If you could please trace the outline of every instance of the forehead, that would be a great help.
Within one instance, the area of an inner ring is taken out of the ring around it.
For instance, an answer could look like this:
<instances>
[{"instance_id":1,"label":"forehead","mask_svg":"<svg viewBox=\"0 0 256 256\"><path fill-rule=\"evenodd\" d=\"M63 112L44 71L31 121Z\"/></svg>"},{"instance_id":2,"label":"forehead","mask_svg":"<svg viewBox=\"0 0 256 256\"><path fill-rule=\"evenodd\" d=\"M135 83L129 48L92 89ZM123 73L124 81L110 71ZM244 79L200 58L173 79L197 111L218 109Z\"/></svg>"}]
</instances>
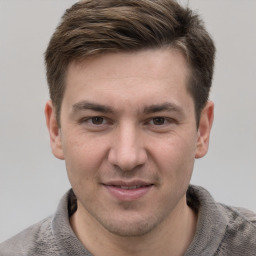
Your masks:
<instances>
[{"instance_id":1,"label":"forehead","mask_svg":"<svg viewBox=\"0 0 256 256\"><path fill-rule=\"evenodd\" d=\"M67 72L67 76L69 77L70 73L75 71L78 72L82 71L86 73L88 79L94 76L95 71L99 75L110 75L117 76L128 75L133 76L140 75L138 76L144 75L152 77L163 77L167 75L170 70L173 76L176 72L180 77L187 76L189 69L187 61L183 54L180 50L169 47L162 47L164 48L149 49L131 52L106 53L94 56L90 56L82 60L74 61L69 64Z\"/></svg>"},{"instance_id":2,"label":"forehead","mask_svg":"<svg viewBox=\"0 0 256 256\"><path fill-rule=\"evenodd\" d=\"M122 101L129 100L135 103L137 99L140 103L144 99L155 101L153 104L159 104L157 101L165 97L165 102L168 102L168 96L174 101L183 95L187 94L187 90L189 75L189 70L187 62L182 53L177 50L168 48L161 49L152 49L129 53L112 53L91 57L79 62L72 62L68 67L66 79L66 88L63 100L67 99L73 102L78 102L84 100L96 100L107 101L112 104Z\"/></svg>"}]
</instances>

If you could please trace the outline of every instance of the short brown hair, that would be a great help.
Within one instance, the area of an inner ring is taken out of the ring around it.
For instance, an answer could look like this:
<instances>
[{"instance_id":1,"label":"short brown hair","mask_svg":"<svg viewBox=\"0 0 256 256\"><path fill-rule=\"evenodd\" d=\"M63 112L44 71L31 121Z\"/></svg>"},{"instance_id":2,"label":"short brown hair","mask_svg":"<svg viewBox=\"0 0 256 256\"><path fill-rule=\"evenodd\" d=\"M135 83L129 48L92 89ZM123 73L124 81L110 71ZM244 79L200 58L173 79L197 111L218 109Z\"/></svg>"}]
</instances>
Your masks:
<instances>
[{"instance_id":1,"label":"short brown hair","mask_svg":"<svg viewBox=\"0 0 256 256\"><path fill-rule=\"evenodd\" d=\"M201 111L207 102L212 80L214 64L215 48L213 41L206 30L203 23L198 16L189 9L181 6L174 0L84 0L75 4L65 12L60 23L50 41L45 54L45 59L50 96L56 111L56 118L60 126L60 117L61 105L65 89L65 77L67 68L71 61L83 59L89 56L97 55L111 52L130 51L136 51L149 48L154 48L170 46L180 50L186 57L190 67L191 75L190 82L187 88L194 100L197 123L199 122Z\"/></svg>"}]
</instances>

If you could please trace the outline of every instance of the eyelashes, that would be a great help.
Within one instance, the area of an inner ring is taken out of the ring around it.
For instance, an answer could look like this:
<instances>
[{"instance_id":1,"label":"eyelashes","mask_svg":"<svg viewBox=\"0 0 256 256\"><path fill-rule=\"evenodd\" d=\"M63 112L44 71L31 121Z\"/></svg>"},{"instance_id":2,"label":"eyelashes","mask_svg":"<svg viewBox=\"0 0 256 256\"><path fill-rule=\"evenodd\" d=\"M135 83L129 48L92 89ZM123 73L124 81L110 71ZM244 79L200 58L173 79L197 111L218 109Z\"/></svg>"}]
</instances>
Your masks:
<instances>
[{"instance_id":1,"label":"eyelashes","mask_svg":"<svg viewBox=\"0 0 256 256\"><path fill-rule=\"evenodd\" d=\"M78 123L84 127L86 129L93 131L100 131L107 130L113 128L117 122L114 120L110 118L102 116L87 116L89 117L84 117L80 119ZM156 117L151 117L146 119L146 120L140 122L143 129L147 129L158 132L167 131L173 129L173 125L175 125L179 123L174 119L169 117L159 116L154 116Z\"/></svg>"},{"instance_id":2,"label":"eyelashes","mask_svg":"<svg viewBox=\"0 0 256 256\"><path fill-rule=\"evenodd\" d=\"M170 118L163 117L159 116L161 117L153 117L149 122L150 124L158 126L165 125L169 123L175 122L174 121L174 119Z\"/></svg>"}]
</instances>

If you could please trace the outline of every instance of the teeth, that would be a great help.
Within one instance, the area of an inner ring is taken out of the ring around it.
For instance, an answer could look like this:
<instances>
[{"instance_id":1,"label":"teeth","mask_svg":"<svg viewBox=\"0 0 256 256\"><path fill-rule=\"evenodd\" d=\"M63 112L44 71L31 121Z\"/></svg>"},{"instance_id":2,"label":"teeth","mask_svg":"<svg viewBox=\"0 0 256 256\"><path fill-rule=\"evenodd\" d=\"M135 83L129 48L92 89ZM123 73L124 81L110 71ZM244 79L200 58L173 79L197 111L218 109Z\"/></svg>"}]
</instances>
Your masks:
<instances>
[{"instance_id":1,"label":"teeth","mask_svg":"<svg viewBox=\"0 0 256 256\"><path fill-rule=\"evenodd\" d=\"M137 185L133 186L129 186L131 187L124 186L120 186L121 189L125 189L126 190L140 188L141 186L140 185L136 186Z\"/></svg>"}]
</instances>

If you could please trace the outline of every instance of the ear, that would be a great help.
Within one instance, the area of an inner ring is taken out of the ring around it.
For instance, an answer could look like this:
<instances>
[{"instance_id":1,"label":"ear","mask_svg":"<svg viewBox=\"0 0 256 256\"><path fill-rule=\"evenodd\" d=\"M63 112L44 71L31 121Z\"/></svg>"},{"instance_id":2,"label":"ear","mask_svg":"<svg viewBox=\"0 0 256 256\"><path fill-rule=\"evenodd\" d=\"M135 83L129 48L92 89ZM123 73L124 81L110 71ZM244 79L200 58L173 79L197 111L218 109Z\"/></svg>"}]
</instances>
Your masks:
<instances>
[{"instance_id":1,"label":"ear","mask_svg":"<svg viewBox=\"0 0 256 256\"><path fill-rule=\"evenodd\" d=\"M52 152L56 158L58 158L62 160L64 160L64 156L62 146L61 135L61 131L58 125L56 118L55 110L51 101L50 100L46 102L45 109L45 114L46 122L48 129L50 137L50 141Z\"/></svg>"},{"instance_id":2,"label":"ear","mask_svg":"<svg viewBox=\"0 0 256 256\"><path fill-rule=\"evenodd\" d=\"M213 102L209 101L204 108L201 113L199 125L198 130L198 136L197 141L195 158L200 158L206 155L209 145L209 140L211 128L213 123L214 115L214 106Z\"/></svg>"}]
</instances>

